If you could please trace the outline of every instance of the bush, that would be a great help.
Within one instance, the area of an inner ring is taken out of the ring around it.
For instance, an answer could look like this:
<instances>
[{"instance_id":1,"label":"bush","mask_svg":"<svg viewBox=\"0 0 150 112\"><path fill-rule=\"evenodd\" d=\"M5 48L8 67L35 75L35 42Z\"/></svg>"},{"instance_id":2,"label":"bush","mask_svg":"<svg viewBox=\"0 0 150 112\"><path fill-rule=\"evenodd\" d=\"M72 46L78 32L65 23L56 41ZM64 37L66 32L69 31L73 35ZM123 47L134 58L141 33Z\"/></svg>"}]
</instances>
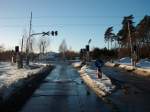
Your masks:
<instances>
[{"instance_id":1,"label":"bush","mask_svg":"<svg viewBox=\"0 0 150 112\"><path fill-rule=\"evenodd\" d=\"M105 48L101 49L97 48L95 48L91 51L90 55L91 54L92 59L102 58L103 59L108 60L112 59L117 58L117 49L115 49L109 50Z\"/></svg>"}]
</instances>

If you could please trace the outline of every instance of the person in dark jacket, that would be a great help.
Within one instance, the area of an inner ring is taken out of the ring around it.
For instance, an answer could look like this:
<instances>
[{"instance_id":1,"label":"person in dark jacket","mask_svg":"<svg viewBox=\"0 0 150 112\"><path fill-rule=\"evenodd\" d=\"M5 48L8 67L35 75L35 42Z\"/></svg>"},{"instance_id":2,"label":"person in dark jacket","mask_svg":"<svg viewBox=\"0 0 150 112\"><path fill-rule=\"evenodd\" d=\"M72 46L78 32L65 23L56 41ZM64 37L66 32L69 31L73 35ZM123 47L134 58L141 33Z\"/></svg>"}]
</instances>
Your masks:
<instances>
[{"instance_id":1,"label":"person in dark jacket","mask_svg":"<svg viewBox=\"0 0 150 112\"><path fill-rule=\"evenodd\" d=\"M102 78L102 72L101 68L104 64L104 63L101 59L97 59L95 62L95 66L97 67L97 76L98 78Z\"/></svg>"}]
</instances>

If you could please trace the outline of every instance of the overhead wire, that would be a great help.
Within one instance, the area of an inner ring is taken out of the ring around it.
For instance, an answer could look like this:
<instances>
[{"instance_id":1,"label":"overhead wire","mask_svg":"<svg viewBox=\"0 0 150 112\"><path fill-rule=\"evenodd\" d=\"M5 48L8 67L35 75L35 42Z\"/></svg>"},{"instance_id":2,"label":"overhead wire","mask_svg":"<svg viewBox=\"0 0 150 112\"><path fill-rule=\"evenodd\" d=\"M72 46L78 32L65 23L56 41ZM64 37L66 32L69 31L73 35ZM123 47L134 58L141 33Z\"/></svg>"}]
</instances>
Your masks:
<instances>
[{"instance_id":1,"label":"overhead wire","mask_svg":"<svg viewBox=\"0 0 150 112\"><path fill-rule=\"evenodd\" d=\"M95 19L104 18L102 19L107 18L116 18L120 19L124 17L124 16L119 15L121 16L93 16L95 15L91 16L86 15L84 16L61 16L55 15L57 16L33 16L33 19L45 19L56 18L60 18L71 19L69 18L73 19L71 18L78 19L76 18L81 19ZM93 23L82 23L84 24L78 23L72 23L74 24L70 23L72 24L68 23L55 23L48 25L43 25L45 24L41 25L34 25L32 26L39 27L44 27L55 26L59 27L70 26L100 26L98 27L102 26L100 27L107 26L121 26L121 24L107 24L101 23L103 24L97 23L99 24ZM0 17L0 20L12 20L25 19L29 19L29 17L15 17L11 16L13 17ZM17 28L18 27L25 27L22 25L8 25L2 24L4 25L0 25L0 27L7 28L12 27L16 28L15 27ZM144 16L135 16L135 18L142 17Z\"/></svg>"},{"instance_id":2,"label":"overhead wire","mask_svg":"<svg viewBox=\"0 0 150 112\"><path fill-rule=\"evenodd\" d=\"M33 25L33 27L53 27L51 26L60 27L72 26L76 27L79 26L79 27L83 26L81 27L85 26L86 28L88 26L95 27L93 26L98 27L111 26L121 26L121 24L114 24L116 25L112 24L51 24L47 25ZM14 28L21 27L25 27L26 25L25 26L21 25L0 25L1 28Z\"/></svg>"},{"instance_id":3,"label":"overhead wire","mask_svg":"<svg viewBox=\"0 0 150 112\"><path fill-rule=\"evenodd\" d=\"M33 16L33 19L42 19L46 18L44 19L49 18L123 18L126 16L93 16L95 15L91 16L87 15L81 16L83 15L79 16L61 16L57 15L55 16ZM12 17L14 16L10 17L1 17L0 15L0 19L28 19L31 17L14 17L16 16ZM138 18L142 17L144 16L135 16L133 17Z\"/></svg>"}]
</instances>

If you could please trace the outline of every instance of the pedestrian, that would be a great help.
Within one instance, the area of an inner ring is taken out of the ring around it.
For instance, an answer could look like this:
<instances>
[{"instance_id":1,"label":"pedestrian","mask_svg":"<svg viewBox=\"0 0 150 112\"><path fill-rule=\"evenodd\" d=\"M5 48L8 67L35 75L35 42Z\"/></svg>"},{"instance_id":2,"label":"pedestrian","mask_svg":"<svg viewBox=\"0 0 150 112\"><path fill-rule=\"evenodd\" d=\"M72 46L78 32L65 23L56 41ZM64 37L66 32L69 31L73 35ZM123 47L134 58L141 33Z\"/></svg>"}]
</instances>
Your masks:
<instances>
[{"instance_id":1,"label":"pedestrian","mask_svg":"<svg viewBox=\"0 0 150 112\"><path fill-rule=\"evenodd\" d=\"M97 67L97 78L102 78L102 72L101 68L104 64L104 63L101 59L97 59L95 62L95 66Z\"/></svg>"}]
</instances>

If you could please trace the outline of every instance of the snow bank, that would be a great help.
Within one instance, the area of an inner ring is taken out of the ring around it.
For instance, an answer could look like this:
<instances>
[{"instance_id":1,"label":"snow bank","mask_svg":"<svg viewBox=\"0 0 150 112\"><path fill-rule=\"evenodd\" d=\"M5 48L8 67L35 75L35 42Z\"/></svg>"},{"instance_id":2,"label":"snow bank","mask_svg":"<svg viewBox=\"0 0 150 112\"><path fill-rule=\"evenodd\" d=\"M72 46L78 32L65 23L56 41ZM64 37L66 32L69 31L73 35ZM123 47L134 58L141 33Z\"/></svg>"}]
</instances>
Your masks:
<instances>
[{"instance_id":1,"label":"snow bank","mask_svg":"<svg viewBox=\"0 0 150 112\"><path fill-rule=\"evenodd\" d=\"M96 85L97 86L102 90L105 92L110 94L112 91L113 89L114 91L115 86L112 84L110 79L104 74L102 74L102 78L100 79L98 79L96 74L96 70L92 69L89 68L91 67L89 67L85 65L85 66L82 67L81 70L83 73L89 75L89 76L93 81Z\"/></svg>"},{"instance_id":2,"label":"snow bank","mask_svg":"<svg viewBox=\"0 0 150 112\"><path fill-rule=\"evenodd\" d=\"M107 62L106 61L105 66L114 67L115 65L115 63Z\"/></svg>"},{"instance_id":3,"label":"snow bank","mask_svg":"<svg viewBox=\"0 0 150 112\"><path fill-rule=\"evenodd\" d=\"M82 62L80 61L81 62L76 62L72 63L73 67L77 67L76 68L81 66Z\"/></svg>"},{"instance_id":4,"label":"snow bank","mask_svg":"<svg viewBox=\"0 0 150 112\"><path fill-rule=\"evenodd\" d=\"M38 67L35 68L34 66L34 69L29 68L31 67L26 67L22 69L17 69L17 67L8 62L0 62L0 96L3 97L4 97L10 94L11 92L12 91L13 91L14 86L16 87L22 84L24 82L19 80L25 79L31 76L32 75L34 75L38 73L43 70L44 66L43 66L39 64L38 63Z\"/></svg>"},{"instance_id":5,"label":"snow bank","mask_svg":"<svg viewBox=\"0 0 150 112\"><path fill-rule=\"evenodd\" d=\"M17 80L28 77L29 76L33 74L35 74L39 72L41 69L42 71L42 68L39 68L31 70L29 69L18 69L20 70L16 69L11 69L7 71L0 75L0 86L4 85L7 86L11 85L12 83L17 82Z\"/></svg>"}]
</instances>

